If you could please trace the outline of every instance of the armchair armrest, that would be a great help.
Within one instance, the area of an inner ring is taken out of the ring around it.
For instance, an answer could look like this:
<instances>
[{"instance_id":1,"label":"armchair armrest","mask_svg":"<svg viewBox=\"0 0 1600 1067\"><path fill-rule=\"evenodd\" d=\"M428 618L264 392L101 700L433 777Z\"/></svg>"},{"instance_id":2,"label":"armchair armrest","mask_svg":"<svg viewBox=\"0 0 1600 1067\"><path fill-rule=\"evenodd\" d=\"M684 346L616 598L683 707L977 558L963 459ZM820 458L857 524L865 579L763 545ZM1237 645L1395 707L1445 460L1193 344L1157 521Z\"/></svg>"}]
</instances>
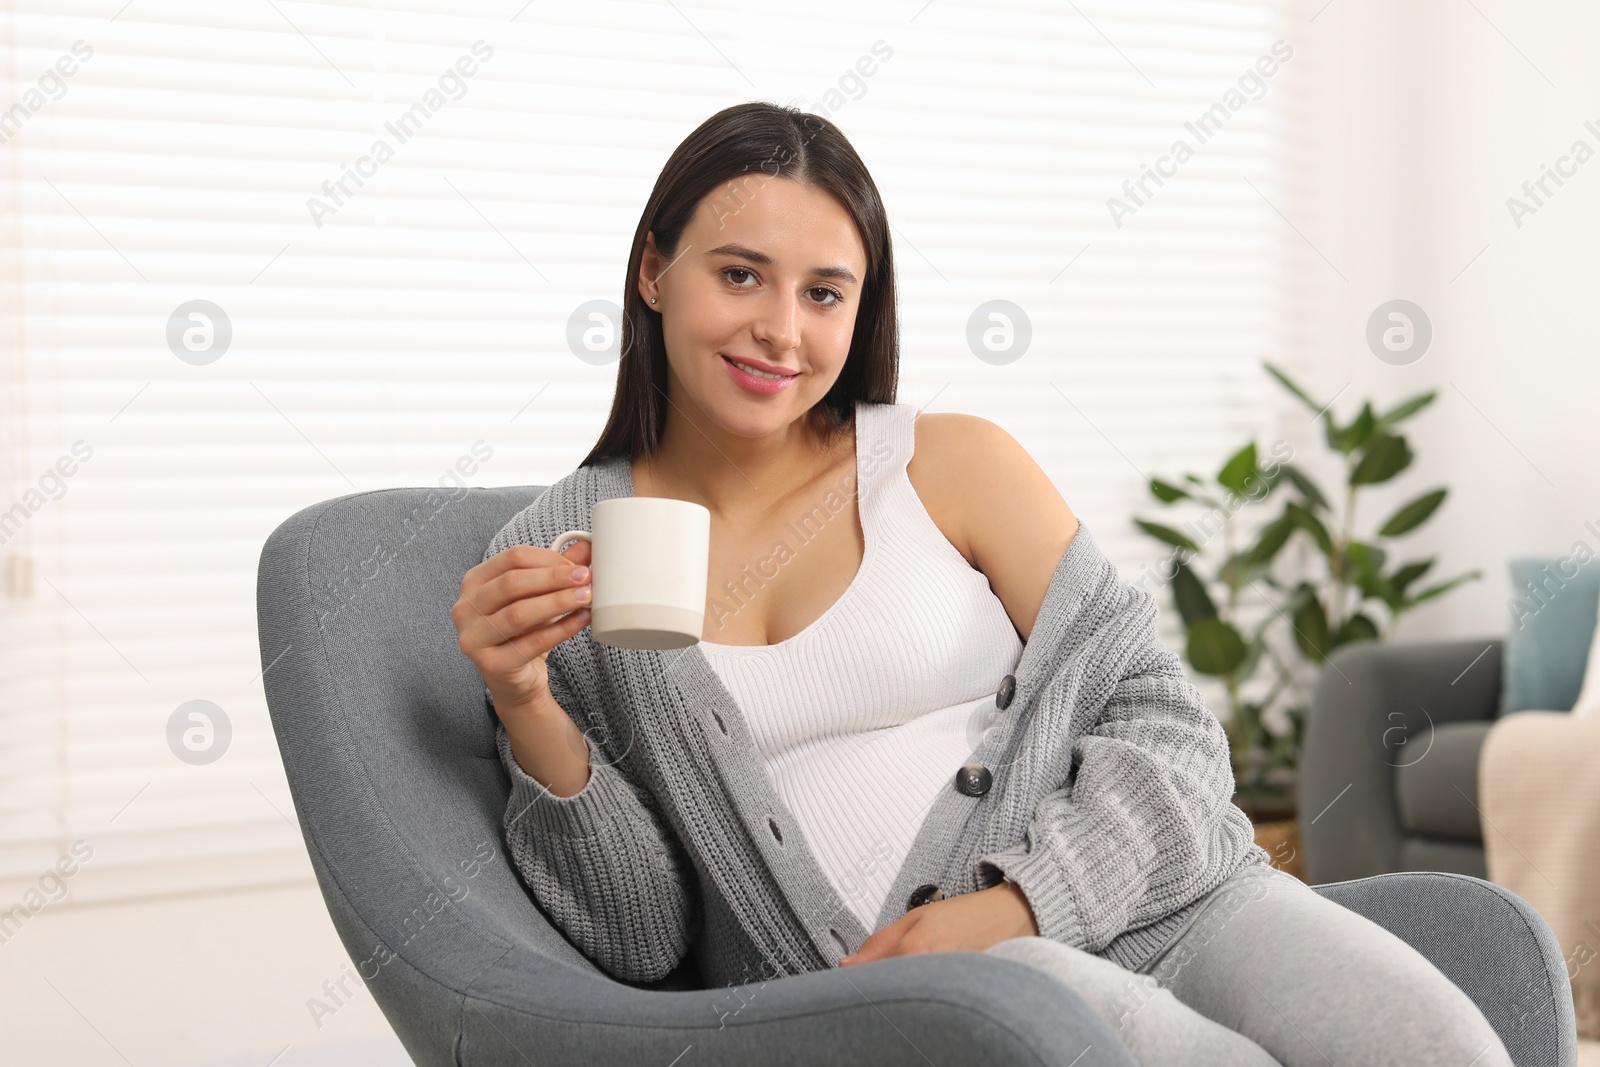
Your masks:
<instances>
[{"instance_id":1,"label":"armchair armrest","mask_svg":"<svg viewBox=\"0 0 1600 1067\"><path fill-rule=\"evenodd\" d=\"M1577 1057L1577 1032L1573 993L1562 948L1550 926L1531 903L1510 890L1479 878L1447 872L1397 872L1371 878L1316 886L1316 892L1384 927L1421 953L1472 999L1502 1040L1517 1067L1573 1067Z\"/></svg>"},{"instance_id":2,"label":"armchair armrest","mask_svg":"<svg viewBox=\"0 0 1600 1067\"><path fill-rule=\"evenodd\" d=\"M1309 707L1297 792L1306 876L1311 885L1397 871L1400 864L1401 833L1393 777L1406 740L1442 723L1493 720L1499 705L1503 644L1500 638L1459 641L1347 645L1333 653L1318 680Z\"/></svg>"},{"instance_id":3,"label":"armchair armrest","mask_svg":"<svg viewBox=\"0 0 1600 1067\"><path fill-rule=\"evenodd\" d=\"M926 1067L927 1063L1043 1067L1135 1067L1131 1054L1089 1004L1055 978L1024 963L972 952L939 952L892 958L862 967L830 970L766 980L753 973L751 982L725 988L649 993L618 983L602 983L543 957L512 949L464 989L456 1061L462 1064L521 1063L518 1053L542 1063L664 1064L670 1061L720 1067L758 1063L813 1064L866 1063L888 1067Z\"/></svg>"}]
</instances>

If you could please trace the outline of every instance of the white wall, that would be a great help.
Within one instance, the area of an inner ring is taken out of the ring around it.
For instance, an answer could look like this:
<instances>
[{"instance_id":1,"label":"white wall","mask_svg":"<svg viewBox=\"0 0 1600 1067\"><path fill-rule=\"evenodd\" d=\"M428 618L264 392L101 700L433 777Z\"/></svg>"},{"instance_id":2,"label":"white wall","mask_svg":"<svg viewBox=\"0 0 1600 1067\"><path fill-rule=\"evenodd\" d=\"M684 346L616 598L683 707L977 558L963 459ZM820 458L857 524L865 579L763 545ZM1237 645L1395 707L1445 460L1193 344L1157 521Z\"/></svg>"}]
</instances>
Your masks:
<instances>
[{"instance_id":1,"label":"white wall","mask_svg":"<svg viewBox=\"0 0 1600 1067\"><path fill-rule=\"evenodd\" d=\"M1317 174L1296 225L1348 281L1311 253L1312 332L1301 348L1303 375L1325 397L1350 383L1334 410L1347 419L1370 394L1384 406L1430 387L1440 392L1431 410L1409 424L1418 461L1397 492L1373 492L1363 528L1370 530L1401 501L1441 483L1453 490L1444 510L1406 542L1407 558L1438 552L1443 576L1479 567L1485 578L1416 611L1396 632L1401 639L1505 634L1511 622L1506 562L1517 555L1567 554L1580 539L1600 552L1600 455L1595 428L1600 392L1596 337L1600 316L1600 172L1600 6L1575 0L1404 0L1334 0L1295 40ZM1430 350L1409 367L1381 363L1364 344L1364 324L1375 306L1396 296L1414 300L1428 312L1435 332ZM1579 139L1598 153L1517 228L1505 201Z\"/></svg>"}]
</instances>

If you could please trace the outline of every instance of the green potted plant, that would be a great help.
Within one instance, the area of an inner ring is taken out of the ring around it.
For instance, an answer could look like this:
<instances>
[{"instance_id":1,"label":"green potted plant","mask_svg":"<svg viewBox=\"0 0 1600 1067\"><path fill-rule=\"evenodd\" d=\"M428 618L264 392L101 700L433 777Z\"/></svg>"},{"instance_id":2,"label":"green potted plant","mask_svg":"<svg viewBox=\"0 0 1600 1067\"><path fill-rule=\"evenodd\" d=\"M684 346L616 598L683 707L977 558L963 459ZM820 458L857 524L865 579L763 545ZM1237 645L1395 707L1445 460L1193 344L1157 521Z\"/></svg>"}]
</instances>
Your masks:
<instances>
[{"instance_id":1,"label":"green potted plant","mask_svg":"<svg viewBox=\"0 0 1600 1067\"><path fill-rule=\"evenodd\" d=\"M1231 455L1209 480L1188 472L1177 482L1152 477L1148 489L1162 505L1200 505L1203 521L1174 525L1135 517L1135 524L1172 550L1163 573L1185 632L1184 656L1193 671L1219 679L1228 697L1227 731L1238 791L1235 800L1255 817L1290 816L1311 679L1334 650L1348 643L1386 639L1402 614L1482 574L1477 570L1423 586L1437 558L1399 560L1393 542L1424 525L1443 505L1449 490L1440 486L1414 497L1365 534L1359 531L1356 517L1362 489L1392 481L1410 466L1415 456L1398 426L1434 401L1434 391L1415 396L1380 414L1369 401L1344 426L1276 366L1265 362L1267 372L1323 422L1326 446L1341 460L1343 479L1334 498L1277 447L1272 461L1263 463L1253 440ZM1283 549L1296 540L1310 542L1317 549L1309 565L1291 565ZM1237 515L1269 506L1281 500L1274 516L1242 534ZM1268 728L1269 712L1281 705L1288 729Z\"/></svg>"}]
</instances>

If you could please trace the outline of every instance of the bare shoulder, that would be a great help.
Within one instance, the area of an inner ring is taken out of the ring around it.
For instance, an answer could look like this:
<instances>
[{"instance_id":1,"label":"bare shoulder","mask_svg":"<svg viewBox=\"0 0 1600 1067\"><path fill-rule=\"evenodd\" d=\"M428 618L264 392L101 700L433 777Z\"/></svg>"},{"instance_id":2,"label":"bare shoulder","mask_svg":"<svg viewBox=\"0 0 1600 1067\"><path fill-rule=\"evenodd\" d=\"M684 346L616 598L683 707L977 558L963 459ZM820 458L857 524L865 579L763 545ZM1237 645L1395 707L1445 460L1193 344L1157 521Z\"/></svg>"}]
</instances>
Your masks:
<instances>
[{"instance_id":1,"label":"bare shoulder","mask_svg":"<svg viewBox=\"0 0 1600 1067\"><path fill-rule=\"evenodd\" d=\"M931 517L970 564L984 574L1024 640L1028 638L1056 567L1078 529L1078 521L1055 485L1026 449L999 425L976 415L950 412L921 414L915 421L914 451L907 473Z\"/></svg>"}]
</instances>

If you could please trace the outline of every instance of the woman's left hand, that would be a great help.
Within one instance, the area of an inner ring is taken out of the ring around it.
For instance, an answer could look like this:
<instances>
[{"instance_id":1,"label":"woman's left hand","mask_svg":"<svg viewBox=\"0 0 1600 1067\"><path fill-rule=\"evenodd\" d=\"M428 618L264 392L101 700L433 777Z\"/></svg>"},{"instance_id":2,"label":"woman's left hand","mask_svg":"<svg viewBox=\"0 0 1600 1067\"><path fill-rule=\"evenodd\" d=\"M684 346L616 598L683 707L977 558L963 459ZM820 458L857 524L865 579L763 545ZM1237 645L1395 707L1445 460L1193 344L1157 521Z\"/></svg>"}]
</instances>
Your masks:
<instances>
[{"instance_id":1,"label":"woman's left hand","mask_svg":"<svg viewBox=\"0 0 1600 1067\"><path fill-rule=\"evenodd\" d=\"M921 905L869 936L855 952L841 960L841 967L861 964L893 956L942 951L982 952L1008 938L1039 935L1031 908L1019 887L1008 881L989 888Z\"/></svg>"}]
</instances>

